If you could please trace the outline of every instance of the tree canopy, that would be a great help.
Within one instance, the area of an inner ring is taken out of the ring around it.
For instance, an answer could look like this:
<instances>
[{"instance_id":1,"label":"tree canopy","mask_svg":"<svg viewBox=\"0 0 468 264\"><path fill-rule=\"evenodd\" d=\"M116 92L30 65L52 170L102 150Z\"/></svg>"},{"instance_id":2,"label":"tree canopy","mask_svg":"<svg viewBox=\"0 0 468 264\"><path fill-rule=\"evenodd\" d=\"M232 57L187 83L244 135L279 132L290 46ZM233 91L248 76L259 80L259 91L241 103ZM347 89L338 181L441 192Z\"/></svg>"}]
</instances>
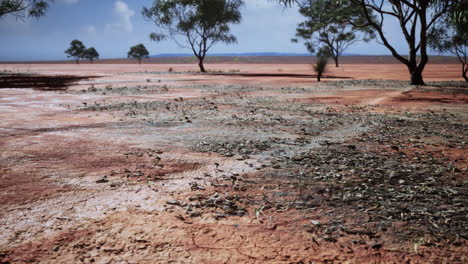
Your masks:
<instances>
[{"instance_id":1,"label":"tree canopy","mask_svg":"<svg viewBox=\"0 0 468 264\"><path fill-rule=\"evenodd\" d=\"M70 47L64 52L69 55L68 56L70 59L70 57L74 58L77 64L78 64L80 59L84 58L86 48L82 42L78 40L73 40L72 42L71 40Z\"/></svg>"},{"instance_id":2,"label":"tree canopy","mask_svg":"<svg viewBox=\"0 0 468 264\"><path fill-rule=\"evenodd\" d=\"M0 18L8 15L12 15L18 18L33 17L38 18L45 15L46 11L49 7L49 3L54 0L1 0L0 5Z\"/></svg>"},{"instance_id":3,"label":"tree canopy","mask_svg":"<svg viewBox=\"0 0 468 264\"><path fill-rule=\"evenodd\" d=\"M141 14L156 25L157 31L150 35L151 39L158 42L169 38L173 40L181 47L190 48L198 59L201 72L206 72L203 63L207 53L214 44L221 42L227 44L231 44L237 41L236 37L230 33L230 24L238 24L241 20L240 8L245 4L242 0L155 0L150 8L144 8Z\"/></svg>"},{"instance_id":4,"label":"tree canopy","mask_svg":"<svg viewBox=\"0 0 468 264\"><path fill-rule=\"evenodd\" d=\"M94 60L99 58L99 54L95 48L94 47L90 47L90 48L84 50L83 55L83 57L87 59L92 63Z\"/></svg>"},{"instance_id":5,"label":"tree canopy","mask_svg":"<svg viewBox=\"0 0 468 264\"><path fill-rule=\"evenodd\" d=\"M363 23L356 23L349 19L345 19L341 21L348 23L356 27L370 27L375 31L379 38L381 43L388 49L397 60L406 65L411 76L411 84L416 85L425 85L422 74L429 60L428 51L428 40L431 29L440 23L444 23L443 19L444 15L457 12L455 20L465 20L468 13L466 9L458 9L462 2L466 2L466 0L416 0L412 1L404 0L329 0L329 2L339 4L347 2L356 7L365 19ZM399 24L400 29L408 48L407 52L408 56L402 55L389 40L389 33L385 31L385 26L392 20ZM298 4L303 0L277 0L285 5ZM313 3L316 0L308 0ZM341 20L339 16L335 20Z\"/></svg>"},{"instance_id":6,"label":"tree canopy","mask_svg":"<svg viewBox=\"0 0 468 264\"><path fill-rule=\"evenodd\" d=\"M306 20L298 25L296 33L296 39L292 40L297 43L298 39L303 39L308 50L313 54L322 47L327 47L330 52L330 57L334 58L336 68L339 66L339 57L353 44L359 41L368 41L375 37L372 28L368 27L357 27L352 24L362 24L365 20L358 6L353 5L348 1L338 4L337 2L326 0L318 0L312 1L306 0L298 1L299 5L299 12L304 16ZM347 19L353 23L346 23Z\"/></svg>"},{"instance_id":7,"label":"tree canopy","mask_svg":"<svg viewBox=\"0 0 468 264\"><path fill-rule=\"evenodd\" d=\"M444 23L439 24L433 28L429 38L430 47L441 53L449 53L457 57L462 66L462 75L466 82L468 82L468 18L459 19L458 15L464 11L468 10L468 1L466 1L455 10L455 12L444 16Z\"/></svg>"},{"instance_id":8,"label":"tree canopy","mask_svg":"<svg viewBox=\"0 0 468 264\"><path fill-rule=\"evenodd\" d=\"M139 64L141 64L142 57L143 58L145 58L149 56L149 53L145 46L143 44L139 44L130 48L129 52L128 53L128 58L133 58L138 60Z\"/></svg>"}]
</instances>

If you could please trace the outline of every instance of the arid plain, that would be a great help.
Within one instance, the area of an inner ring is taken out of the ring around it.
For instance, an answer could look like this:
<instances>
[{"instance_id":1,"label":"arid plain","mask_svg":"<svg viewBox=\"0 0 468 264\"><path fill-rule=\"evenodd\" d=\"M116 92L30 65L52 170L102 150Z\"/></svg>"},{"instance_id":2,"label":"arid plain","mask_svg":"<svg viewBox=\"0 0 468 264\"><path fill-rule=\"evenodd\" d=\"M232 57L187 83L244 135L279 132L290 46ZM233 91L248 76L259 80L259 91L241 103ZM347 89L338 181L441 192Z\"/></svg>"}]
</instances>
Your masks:
<instances>
[{"instance_id":1,"label":"arid plain","mask_svg":"<svg viewBox=\"0 0 468 264\"><path fill-rule=\"evenodd\" d=\"M0 263L395 263L464 263L468 262L467 195L468 86L461 81L459 64L430 64L425 72L426 87L407 85L408 71L400 64L344 64L338 68L330 67L323 82L317 83L308 64L239 64L206 64L210 74L199 74L194 64L1 64L0 70Z\"/></svg>"}]
</instances>

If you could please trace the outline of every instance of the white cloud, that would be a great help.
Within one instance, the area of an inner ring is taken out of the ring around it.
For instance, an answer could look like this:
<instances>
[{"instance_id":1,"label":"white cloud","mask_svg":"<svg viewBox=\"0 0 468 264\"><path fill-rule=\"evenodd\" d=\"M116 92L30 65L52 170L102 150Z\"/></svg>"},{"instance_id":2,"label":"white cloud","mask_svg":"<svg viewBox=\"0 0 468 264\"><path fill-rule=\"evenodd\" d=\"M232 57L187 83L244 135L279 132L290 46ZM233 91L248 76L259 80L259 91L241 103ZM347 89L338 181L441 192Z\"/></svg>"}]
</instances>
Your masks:
<instances>
[{"instance_id":1,"label":"white cloud","mask_svg":"<svg viewBox=\"0 0 468 264\"><path fill-rule=\"evenodd\" d=\"M123 1L119 0L115 2L114 11L117 17L117 19L116 23L106 25L106 30L111 31L120 31L129 32L127 33L133 32L133 25L131 19L135 14L135 12L129 8L127 4Z\"/></svg>"},{"instance_id":2,"label":"white cloud","mask_svg":"<svg viewBox=\"0 0 468 264\"><path fill-rule=\"evenodd\" d=\"M93 25L89 25L84 27L83 26L82 31L88 35L96 35L97 32L95 27Z\"/></svg>"}]
</instances>

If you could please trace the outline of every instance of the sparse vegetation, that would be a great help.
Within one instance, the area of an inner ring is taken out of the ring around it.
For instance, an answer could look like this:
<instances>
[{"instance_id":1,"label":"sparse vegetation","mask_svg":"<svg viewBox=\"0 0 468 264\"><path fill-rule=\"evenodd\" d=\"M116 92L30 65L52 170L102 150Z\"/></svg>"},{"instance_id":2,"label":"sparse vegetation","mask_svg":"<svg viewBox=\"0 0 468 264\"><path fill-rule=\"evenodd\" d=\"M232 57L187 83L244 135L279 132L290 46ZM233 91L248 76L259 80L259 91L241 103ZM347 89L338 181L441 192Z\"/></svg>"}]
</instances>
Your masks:
<instances>
[{"instance_id":1,"label":"sparse vegetation","mask_svg":"<svg viewBox=\"0 0 468 264\"><path fill-rule=\"evenodd\" d=\"M428 40L433 28L445 24L444 15L456 13L456 18L466 19L468 13L467 9L458 10L464 0L444 1L425 1L415 4L408 1L392 1L388 3L383 0L378 1L370 0L330 0L328 4L349 4L357 8L365 20L360 23L356 23L346 17L340 17L340 13L337 13L336 21L347 23L353 26L364 27L370 27L376 32L382 43L392 54L395 58L407 67L411 77L411 85L425 85L422 74L429 60L428 49ZM389 40L389 34L385 29L392 19L400 25L400 29L407 45L409 56L407 57L401 54ZM279 2L288 5L295 3L300 6L309 3L309 0L279 0Z\"/></svg>"},{"instance_id":2,"label":"sparse vegetation","mask_svg":"<svg viewBox=\"0 0 468 264\"><path fill-rule=\"evenodd\" d=\"M70 57L75 59L76 63L79 64L80 59L88 59L92 64L94 60L99 59L99 54L95 48L94 47L86 48L84 44L81 41L77 40L72 40L70 46L65 52L68 56L70 59Z\"/></svg>"},{"instance_id":3,"label":"sparse vegetation","mask_svg":"<svg viewBox=\"0 0 468 264\"><path fill-rule=\"evenodd\" d=\"M94 60L99 59L99 54L95 48L93 47L92 47L85 50L84 51L83 57L89 60L91 64Z\"/></svg>"},{"instance_id":4,"label":"sparse vegetation","mask_svg":"<svg viewBox=\"0 0 468 264\"><path fill-rule=\"evenodd\" d=\"M323 75L326 72L329 58L331 53L329 48L327 47L322 47L317 53L316 57L317 59L315 66L314 64L314 69L317 75L317 81L320 82Z\"/></svg>"},{"instance_id":5,"label":"sparse vegetation","mask_svg":"<svg viewBox=\"0 0 468 264\"><path fill-rule=\"evenodd\" d=\"M230 25L240 23L241 19L240 9L245 3L241 0L213 0L209 1L185 0L155 0L150 8L144 8L142 12L144 17L152 21L157 26L157 32L151 34L150 37L153 41L159 42L170 38L176 42L179 46L190 48L199 61L199 67L201 72L206 72L204 65L204 60L208 52L212 46L219 42L227 44L231 44L236 42L236 37L230 33ZM181 37L185 42L180 41Z\"/></svg>"},{"instance_id":6,"label":"sparse vegetation","mask_svg":"<svg viewBox=\"0 0 468 264\"><path fill-rule=\"evenodd\" d=\"M444 19L446 23L439 24L432 29L429 40L430 46L441 53L451 53L457 57L462 66L462 75L466 82L468 82L468 19L462 20L457 20L455 16L456 12L453 14L445 14ZM468 1L466 1L459 8L463 10L468 10Z\"/></svg>"},{"instance_id":7,"label":"sparse vegetation","mask_svg":"<svg viewBox=\"0 0 468 264\"><path fill-rule=\"evenodd\" d=\"M140 65L143 58L147 58L149 55L149 53L145 46L143 44L139 44L130 48L130 49L127 55L129 59L130 58L137 59Z\"/></svg>"},{"instance_id":8,"label":"sparse vegetation","mask_svg":"<svg viewBox=\"0 0 468 264\"><path fill-rule=\"evenodd\" d=\"M84 58L85 54L86 48L82 42L78 40L73 40L72 42L71 40L70 47L64 52L69 55L67 56L73 58L74 58L77 64L79 64L79 60L83 58Z\"/></svg>"},{"instance_id":9,"label":"sparse vegetation","mask_svg":"<svg viewBox=\"0 0 468 264\"><path fill-rule=\"evenodd\" d=\"M285 3L296 3L308 19L297 30L315 54L315 64L312 56L205 56L213 44L236 42L229 26L239 23L243 0L153 0L151 8L142 10L145 17L153 21L158 31L151 36L158 41L170 38L192 49L196 57L159 57L141 61L150 55L143 43L131 47L126 59L110 59L96 65L77 65L67 62L1 63L0 68L0 218L0 263L416 263L466 263L468 248L468 230L466 226L468 211L468 82L461 81L456 57L436 57L425 70L426 86L410 85L423 83L422 72L427 62L427 47L458 55L466 80L466 8L457 5L460 1L275 0ZM412 76L412 83L402 80L408 70L390 56L354 56L340 59L341 68L327 66L334 58L337 67L340 49L373 30L390 50L394 47L385 40L389 33L388 19L399 19L394 28L401 29L410 50L408 58L393 50L393 56L406 65ZM140 32L132 28L133 6L115 0L115 11L121 20L106 26L106 35ZM100 57L97 51L74 39L65 53L79 63L82 58L92 62ZM93 20L82 31L96 37ZM69 5L84 2L77 0L59 0ZM15 0L0 2L0 9ZM210 70L206 70L202 63L211 63ZM22 10L23 17L35 16ZM23 4L38 2L23 0Z\"/></svg>"},{"instance_id":10,"label":"sparse vegetation","mask_svg":"<svg viewBox=\"0 0 468 264\"><path fill-rule=\"evenodd\" d=\"M296 38L292 42L298 42L298 38L304 40L307 48L311 53L314 53L323 46L327 47L330 51L330 55L334 59L336 67L339 67L339 59L348 48L357 42L362 41L368 42L376 37L371 27L359 27L354 25L362 24L365 19L360 11L360 7L353 5L347 1L343 1L339 3L327 0L317 0L313 1L301 1L299 11L306 20L300 24L297 29ZM350 23L342 22L346 20Z\"/></svg>"}]
</instances>

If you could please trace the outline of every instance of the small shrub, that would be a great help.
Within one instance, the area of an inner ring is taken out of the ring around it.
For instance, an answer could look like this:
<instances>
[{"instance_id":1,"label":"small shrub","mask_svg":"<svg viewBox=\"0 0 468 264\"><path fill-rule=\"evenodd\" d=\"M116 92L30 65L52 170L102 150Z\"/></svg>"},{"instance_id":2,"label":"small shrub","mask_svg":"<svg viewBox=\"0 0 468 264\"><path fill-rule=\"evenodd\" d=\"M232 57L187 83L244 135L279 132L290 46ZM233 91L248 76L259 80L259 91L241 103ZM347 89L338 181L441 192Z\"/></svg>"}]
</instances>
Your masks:
<instances>
[{"instance_id":1,"label":"small shrub","mask_svg":"<svg viewBox=\"0 0 468 264\"><path fill-rule=\"evenodd\" d=\"M96 92L97 90L94 85L93 83L91 86L91 87L88 88L88 91L92 92Z\"/></svg>"},{"instance_id":2,"label":"small shrub","mask_svg":"<svg viewBox=\"0 0 468 264\"><path fill-rule=\"evenodd\" d=\"M172 73L173 72L173 68L171 66L168 71L168 72Z\"/></svg>"},{"instance_id":3,"label":"small shrub","mask_svg":"<svg viewBox=\"0 0 468 264\"><path fill-rule=\"evenodd\" d=\"M326 71L328 63L328 57L318 57L317 60L316 64L314 65L314 69L317 74L317 81L320 82L321 80L321 78Z\"/></svg>"},{"instance_id":4,"label":"small shrub","mask_svg":"<svg viewBox=\"0 0 468 264\"><path fill-rule=\"evenodd\" d=\"M316 54L317 60L316 64L314 65L314 69L317 74L317 81L320 82L323 75L326 72L328 63L328 59L331 55L331 51L330 49L326 47L322 47Z\"/></svg>"}]
</instances>

